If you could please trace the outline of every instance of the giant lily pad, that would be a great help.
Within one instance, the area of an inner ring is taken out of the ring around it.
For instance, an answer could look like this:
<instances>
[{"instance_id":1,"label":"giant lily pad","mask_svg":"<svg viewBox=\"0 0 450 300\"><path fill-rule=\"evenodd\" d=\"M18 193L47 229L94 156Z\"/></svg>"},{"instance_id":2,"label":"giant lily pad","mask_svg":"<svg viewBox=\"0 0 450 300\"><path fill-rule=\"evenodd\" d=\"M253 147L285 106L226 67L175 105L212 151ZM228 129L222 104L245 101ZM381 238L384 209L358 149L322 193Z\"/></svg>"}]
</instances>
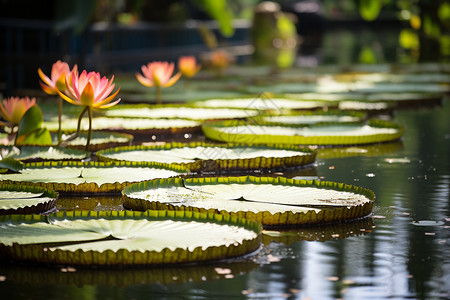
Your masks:
<instances>
[{"instance_id":1,"label":"giant lily pad","mask_svg":"<svg viewBox=\"0 0 450 300\"><path fill-rule=\"evenodd\" d=\"M134 134L153 132L189 132L199 130L201 124L196 121L184 119L162 119L140 118L122 118L96 117L92 123L93 130L98 131L109 131ZM71 119L67 119L62 122L62 128L67 131L75 132L77 129L78 121L75 117ZM57 131L58 126L58 122L46 122L46 125L49 130ZM88 131L88 122L81 122L81 131Z\"/></svg>"},{"instance_id":2,"label":"giant lily pad","mask_svg":"<svg viewBox=\"0 0 450 300\"><path fill-rule=\"evenodd\" d=\"M19 215L0 217L0 253L15 259L43 263L73 265L137 265L185 263L214 260L240 256L259 249L261 225L251 221L217 214L203 213L159 211L135 212L126 211L116 212L103 212L83 211L81 212L63 212L51 214L47 216L35 215Z\"/></svg>"},{"instance_id":3,"label":"giant lily pad","mask_svg":"<svg viewBox=\"0 0 450 300\"><path fill-rule=\"evenodd\" d=\"M367 116L363 113L359 112L343 112L335 110L328 111L324 111L314 112L308 111L291 113L289 114L275 115L271 115L256 117L252 119L256 123L262 123L270 125L309 125L321 123L354 123L361 122Z\"/></svg>"},{"instance_id":4,"label":"giant lily pad","mask_svg":"<svg viewBox=\"0 0 450 300\"><path fill-rule=\"evenodd\" d=\"M113 162L106 163L102 162L86 162L66 161L58 162L51 161L47 162L41 162L24 164L23 169L18 174L0 174L0 180L6 183L19 183L23 184L32 183L63 193L110 193L119 192L128 184L135 182L157 178L165 178L184 174L185 170L182 166L170 166L165 164L151 163Z\"/></svg>"},{"instance_id":5,"label":"giant lily pad","mask_svg":"<svg viewBox=\"0 0 450 300\"><path fill-rule=\"evenodd\" d=\"M0 184L0 215L9 214L18 214L41 213L46 212L55 207L55 203L58 196L56 192L45 189L41 187L33 186L26 186L14 184Z\"/></svg>"},{"instance_id":6,"label":"giant lily pad","mask_svg":"<svg viewBox=\"0 0 450 300\"><path fill-rule=\"evenodd\" d=\"M237 108L256 109L262 111L275 111L298 110L308 110L320 108L328 106L328 103L323 101L304 101L285 98L277 97L271 97L267 94L263 94L260 96L250 98L210 99L193 102L192 104L201 107L208 107Z\"/></svg>"},{"instance_id":7,"label":"giant lily pad","mask_svg":"<svg viewBox=\"0 0 450 300\"><path fill-rule=\"evenodd\" d=\"M7 156L21 161L32 160L81 160L86 158L90 156L90 153L82 150L73 149L54 146L22 146L18 148L11 146L5 148L10 151L11 155Z\"/></svg>"},{"instance_id":8,"label":"giant lily pad","mask_svg":"<svg viewBox=\"0 0 450 300\"><path fill-rule=\"evenodd\" d=\"M246 91L250 93L271 92L276 94L289 93L287 94L304 93L358 93L362 94L385 93L400 93L404 92L411 93L420 93L424 92L429 93L445 93L449 92L450 88L444 85L435 83L402 83L380 82L376 83L370 82L364 82L360 81L356 82L339 82L329 78L327 78L316 83L308 83L288 82L258 85L251 85L247 87Z\"/></svg>"},{"instance_id":9,"label":"giant lily pad","mask_svg":"<svg viewBox=\"0 0 450 300\"><path fill-rule=\"evenodd\" d=\"M123 146L130 145L134 138L134 136L130 134L117 132L112 132L92 131L92 134L89 147L91 151L96 151L102 149L118 146ZM84 150L87 140L87 132L80 132L78 136L74 139L67 143L67 147L79 150ZM63 140L69 138L73 132L68 133L62 133ZM56 142L56 134L55 136L55 144Z\"/></svg>"},{"instance_id":10,"label":"giant lily pad","mask_svg":"<svg viewBox=\"0 0 450 300\"><path fill-rule=\"evenodd\" d=\"M334 159L352 157L362 156L367 157L375 157L397 152L403 149L403 141L396 141L394 142L380 143L374 144L354 146L344 147L325 147L319 148L317 153L317 158L324 159Z\"/></svg>"},{"instance_id":11,"label":"giant lily pad","mask_svg":"<svg viewBox=\"0 0 450 300\"><path fill-rule=\"evenodd\" d=\"M366 124L323 124L308 126L285 126L258 124L254 124L247 122L231 121L209 122L203 124L202 128L205 135L210 139L227 142L263 144L268 143L291 144L314 145L350 145L376 143L397 140L403 135L403 128L394 123L378 120L371 120Z\"/></svg>"},{"instance_id":12,"label":"giant lily pad","mask_svg":"<svg viewBox=\"0 0 450 300\"><path fill-rule=\"evenodd\" d=\"M290 226L337 222L345 220L358 218L368 215L371 211L373 205L374 195L372 191L365 189L340 183L328 182L294 180L282 177L259 177L246 176L242 177L226 177L158 179L139 183L129 186L123 190L124 202L124 207L140 210L150 209L175 210L198 212L219 212L226 215L243 217L260 222L266 226Z\"/></svg>"},{"instance_id":13,"label":"giant lily pad","mask_svg":"<svg viewBox=\"0 0 450 300\"><path fill-rule=\"evenodd\" d=\"M168 105L162 106L140 105L119 105L103 112L103 115L109 117L122 117L145 118L154 118L183 119L199 120L214 119L221 119L246 118L258 115L258 111L254 109L222 108L182 106Z\"/></svg>"},{"instance_id":14,"label":"giant lily pad","mask_svg":"<svg viewBox=\"0 0 450 300\"><path fill-rule=\"evenodd\" d=\"M285 167L295 167L313 163L315 159L315 152L309 149L291 145L265 145L261 146L242 144L221 144L203 143L199 142L197 143L171 143L162 145L148 146L142 146L120 147L103 150L96 153L99 159L105 161L117 160L124 161L150 161L154 162L172 164L184 166L192 171L209 171L263 169Z\"/></svg>"}]
</instances>

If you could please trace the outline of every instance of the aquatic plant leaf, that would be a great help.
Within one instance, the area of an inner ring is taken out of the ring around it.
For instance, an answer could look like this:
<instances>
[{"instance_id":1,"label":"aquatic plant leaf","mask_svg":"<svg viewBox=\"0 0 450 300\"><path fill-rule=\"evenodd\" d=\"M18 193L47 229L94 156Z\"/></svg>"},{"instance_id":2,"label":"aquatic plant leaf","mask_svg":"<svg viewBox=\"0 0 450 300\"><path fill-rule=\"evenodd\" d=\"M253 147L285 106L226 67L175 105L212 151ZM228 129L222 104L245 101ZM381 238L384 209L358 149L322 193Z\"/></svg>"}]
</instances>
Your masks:
<instances>
[{"instance_id":1,"label":"aquatic plant leaf","mask_svg":"<svg viewBox=\"0 0 450 300\"><path fill-rule=\"evenodd\" d=\"M0 169L4 170L4 172L0 172L1 173L3 173L9 170L16 172L20 171L23 167L23 163L19 161L12 157L7 157L1 160L0 161Z\"/></svg>"},{"instance_id":2,"label":"aquatic plant leaf","mask_svg":"<svg viewBox=\"0 0 450 300\"><path fill-rule=\"evenodd\" d=\"M380 13L383 3L382 1L374 0L360 0L359 3L359 11L361 16L367 21L373 21L377 18Z\"/></svg>"},{"instance_id":3,"label":"aquatic plant leaf","mask_svg":"<svg viewBox=\"0 0 450 300\"><path fill-rule=\"evenodd\" d=\"M98 162L57 161L56 161L46 161L48 162L26 163L20 173L14 174L0 174L0 180L13 183L15 182L24 184L33 183L63 193L91 193L120 192L121 189L132 182L157 178L164 178L184 174L185 170L182 166L170 166L165 164L153 163L142 163L138 164L130 162L112 162L108 163Z\"/></svg>"},{"instance_id":4,"label":"aquatic plant leaf","mask_svg":"<svg viewBox=\"0 0 450 300\"><path fill-rule=\"evenodd\" d=\"M335 124L330 123L307 126L292 126L265 125L264 123L254 124L248 122L227 120L229 121L206 122L202 125L202 129L206 137L216 140L232 143L248 143L259 144L270 143L289 144L312 145L350 145L376 143L397 140L403 135L404 128L394 123L377 120L371 120L366 124L343 124L339 123Z\"/></svg>"},{"instance_id":5,"label":"aquatic plant leaf","mask_svg":"<svg viewBox=\"0 0 450 300\"><path fill-rule=\"evenodd\" d=\"M73 149L54 146L22 146L17 154L12 157L18 160L29 160L33 159L46 160L64 160L62 159L80 160L90 156L90 153L82 150Z\"/></svg>"},{"instance_id":6,"label":"aquatic plant leaf","mask_svg":"<svg viewBox=\"0 0 450 300\"><path fill-rule=\"evenodd\" d=\"M163 129L196 127L200 127L200 123L192 120L182 119L162 119L140 118L115 118L99 117L94 119L92 125L94 130L105 130L121 132L125 132L133 130ZM75 132L77 128L77 121L76 117L71 119L67 119L62 122L62 126L65 130ZM58 125L57 121L46 122L47 128L52 131L57 131ZM82 122L80 130L87 131L88 127L88 122Z\"/></svg>"},{"instance_id":7,"label":"aquatic plant leaf","mask_svg":"<svg viewBox=\"0 0 450 300\"><path fill-rule=\"evenodd\" d=\"M92 134L90 144L90 151L97 151L103 149L119 146L123 146L130 145L134 138L132 134L116 132L108 131L93 131ZM75 149L79 151L82 150L84 151L87 139L87 132L80 132L80 134L74 139L69 142L67 146L69 148ZM63 140L69 137L73 133L63 133ZM53 138L57 139L56 134Z\"/></svg>"},{"instance_id":8,"label":"aquatic plant leaf","mask_svg":"<svg viewBox=\"0 0 450 300\"><path fill-rule=\"evenodd\" d=\"M195 0L194 2L203 10L219 23L219 29L221 33L224 37L230 37L234 35L234 27L232 26L232 22L234 17L233 12L227 4L227 0L214 0L216 1Z\"/></svg>"},{"instance_id":9,"label":"aquatic plant leaf","mask_svg":"<svg viewBox=\"0 0 450 300\"><path fill-rule=\"evenodd\" d=\"M215 214L159 211L135 212L126 211L114 212L79 211L54 213L47 216L29 215L31 216L18 215L0 218L0 251L19 259L50 263L101 265L134 264L154 264L202 261L220 259L242 255L256 250L260 244L261 225L247 220L227 217Z\"/></svg>"},{"instance_id":10,"label":"aquatic plant leaf","mask_svg":"<svg viewBox=\"0 0 450 300\"><path fill-rule=\"evenodd\" d=\"M244 176L244 177L177 178L152 180L131 185L123 190L124 202L125 207L139 210L152 209L163 209L187 211L199 211L218 212L246 218L260 222L266 226L288 226L334 222L362 217L370 213L374 198L373 192L369 190L334 182L306 181L294 180L281 177L276 178Z\"/></svg>"},{"instance_id":11,"label":"aquatic plant leaf","mask_svg":"<svg viewBox=\"0 0 450 300\"><path fill-rule=\"evenodd\" d=\"M325 112L323 111L316 112L312 111L294 112L288 114L264 115L259 117L251 118L254 123L258 124L262 123L270 125L309 125L325 123L353 123L362 122L366 118L366 114L359 112L345 112L337 110L329 110Z\"/></svg>"},{"instance_id":12,"label":"aquatic plant leaf","mask_svg":"<svg viewBox=\"0 0 450 300\"><path fill-rule=\"evenodd\" d=\"M229 108L256 109L262 111L281 111L291 109L312 109L326 107L327 103L323 101L306 101L277 97L268 97L264 96L260 96L251 98L245 98L241 97L239 98L209 99L192 102L192 105L202 107ZM251 118L251 115L247 116Z\"/></svg>"},{"instance_id":13,"label":"aquatic plant leaf","mask_svg":"<svg viewBox=\"0 0 450 300\"><path fill-rule=\"evenodd\" d=\"M282 167L295 167L313 163L315 159L315 151L308 148L302 148L295 145L261 145L261 146L245 144L217 144L197 142L195 143L170 143L158 146L136 146L112 148L96 152L99 161L149 161L186 166L191 171L245 170L254 169L264 169Z\"/></svg>"},{"instance_id":14,"label":"aquatic plant leaf","mask_svg":"<svg viewBox=\"0 0 450 300\"><path fill-rule=\"evenodd\" d=\"M52 142L50 132L46 128L42 128L43 122L43 117L42 113L40 109L36 104L27 110L21 119L16 137L15 144L18 145L51 145Z\"/></svg>"},{"instance_id":15,"label":"aquatic plant leaf","mask_svg":"<svg viewBox=\"0 0 450 300\"><path fill-rule=\"evenodd\" d=\"M45 212L54 207L58 194L55 192L36 186L27 186L15 184L5 184L3 182L0 186L0 215L10 214L41 213Z\"/></svg>"},{"instance_id":16,"label":"aquatic plant leaf","mask_svg":"<svg viewBox=\"0 0 450 300\"><path fill-rule=\"evenodd\" d=\"M132 104L128 105L120 105L104 111L102 115L109 117L147 118L160 119L164 118L173 119L186 119L195 120L218 119L222 119L245 118L258 115L259 111L254 109L250 109L245 107L241 108L230 108L208 107L197 107L173 105L152 105L143 105Z\"/></svg>"}]
</instances>

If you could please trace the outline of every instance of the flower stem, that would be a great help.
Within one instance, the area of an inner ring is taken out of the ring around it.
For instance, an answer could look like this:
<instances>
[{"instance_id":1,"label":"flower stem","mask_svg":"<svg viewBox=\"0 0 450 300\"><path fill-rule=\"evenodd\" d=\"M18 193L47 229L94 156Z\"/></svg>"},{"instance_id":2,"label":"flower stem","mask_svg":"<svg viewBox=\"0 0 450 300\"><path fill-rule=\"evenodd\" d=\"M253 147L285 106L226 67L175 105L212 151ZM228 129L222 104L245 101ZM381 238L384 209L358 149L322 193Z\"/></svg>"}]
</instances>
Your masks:
<instances>
[{"instance_id":1,"label":"flower stem","mask_svg":"<svg viewBox=\"0 0 450 300\"><path fill-rule=\"evenodd\" d=\"M58 114L58 130L57 134L58 136L58 142L59 144L62 140L62 125L61 127L62 119L62 112L63 100L60 96L59 98L58 109L59 116Z\"/></svg>"},{"instance_id":2,"label":"flower stem","mask_svg":"<svg viewBox=\"0 0 450 300\"><path fill-rule=\"evenodd\" d=\"M92 133L92 110L90 106L86 106L88 112L89 122L89 127L88 131L87 142L85 147L85 151L89 151L89 147Z\"/></svg>"},{"instance_id":3,"label":"flower stem","mask_svg":"<svg viewBox=\"0 0 450 300\"><path fill-rule=\"evenodd\" d=\"M157 103L158 105L162 104L161 93L161 87L157 85L156 88L156 97Z\"/></svg>"},{"instance_id":4,"label":"flower stem","mask_svg":"<svg viewBox=\"0 0 450 300\"><path fill-rule=\"evenodd\" d=\"M88 108L89 107L85 107L80 114L78 118L77 129L76 133L73 134L67 138L63 141L59 142L58 146L64 147L71 141L78 137L79 135L80 130L81 126L81 121Z\"/></svg>"}]
</instances>

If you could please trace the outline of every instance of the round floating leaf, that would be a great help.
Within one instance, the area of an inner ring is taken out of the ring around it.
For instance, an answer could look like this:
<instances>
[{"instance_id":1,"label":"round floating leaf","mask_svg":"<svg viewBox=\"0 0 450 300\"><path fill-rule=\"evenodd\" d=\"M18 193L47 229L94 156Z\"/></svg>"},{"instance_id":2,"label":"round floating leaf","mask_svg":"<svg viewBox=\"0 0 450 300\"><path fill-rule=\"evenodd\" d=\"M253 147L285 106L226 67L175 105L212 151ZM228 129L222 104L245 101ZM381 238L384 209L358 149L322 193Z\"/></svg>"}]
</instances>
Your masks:
<instances>
[{"instance_id":1,"label":"round floating leaf","mask_svg":"<svg viewBox=\"0 0 450 300\"><path fill-rule=\"evenodd\" d=\"M85 151L73 149L54 146L21 146L19 151L12 156L14 159L23 161L26 160L79 160L89 157L90 153Z\"/></svg>"},{"instance_id":2,"label":"round floating leaf","mask_svg":"<svg viewBox=\"0 0 450 300\"><path fill-rule=\"evenodd\" d=\"M370 120L368 124L322 124L307 126L283 126L259 124L254 124L248 122L229 120L228 121L206 122L202 127L204 134L210 139L232 143L247 143L260 144L269 143L311 145L351 145L377 143L391 141L399 139L403 133L403 127L394 123L377 120Z\"/></svg>"},{"instance_id":3,"label":"round floating leaf","mask_svg":"<svg viewBox=\"0 0 450 300\"><path fill-rule=\"evenodd\" d=\"M192 171L210 171L233 170L263 169L285 167L295 167L313 163L315 159L315 151L306 148L302 148L292 145L266 145L260 146L244 144L217 144L196 142L198 143L170 143L162 145L150 146L140 146L120 147L103 150L96 153L99 160L108 161L120 160L121 161L150 161L154 162L181 165Z\"/></svg>"},{"instance_id":4,"label":"round floating leaf","mask_svg":"<svg viewBox=\"0 0 450 300\"><path fill-rule=\"evenodd\" d=\"M19 215L0 217L0 252L14 259L54 264L85 265L136 265L186 263L222 259L239 256L252 252L259 248L261 225L255 222L212 213L202 213L159 211L135 212L125 211L117 212L113 211L107 212L80 211L55 213L48 216L32 215Z\"/></svg>"},{"instance_id":5,"label":"round floating leaf","mask_svg":"<svg viewBox=\"0 0 450 300\"><path fill-rule=\"evenodd\" d=\"M184 119L161 119L139 118L119 118L95 117L92 123L93 130L98 131L109 131L126 133L155 132L159 130L171 132L186 131L194 131L199 129L201 124L196 121ZM62 128L67 131L76 132L78 120L74 118L72 119L67 119L62 122ZM53 121L51 122L45 122L48 129L56 132L58 128L58 121ZM88 122L81 122L81 130L86 131L88 130Z\"/></svg>"},{"instance_id":6,"label":"round floating leaf","mask_svg":"<svg viewBox=\"0 0 450 300\"><path fill-rule=\"evenodd\" d=\"M49 162L26 163L19 174L0 174L0 180L10 183L19 182L22 184L33 183L63 193L116 193L121 191L126 185L143 180L148 180L156 178L165 178L182 174L187 170L181 166L172 166L157 163L105 162L48 161Z\"/></svg>"},{"instance_id":7,"label":"round floating leaf","mask_svg":"<svg viewBox=\"0 0 450 300\"><path fill-rule=\"evenodd\" d=\"M310 125L324 123L354 123L361 122L367 116L363 113L359 112L345 112L334 110L330 110L325 112L323 111L316 112L306 111L299 113L294 113L279 115L271 115L258 117L250 119L257 124L263 123L269 125Z\"/></svg>"},{"instance_id":8,"label":"round floating leaf","mask_svg":"<svg viewBox=\"0 0 450 300\"><path fill-rule=\"evenodd\" d=\"M208 212L215 212L233 216L237 216L260 222L266 226L290 226L336 222L365 216L370 213L373 205L374 195L372 191L358 187L332 182L294 180L281 177L258 177L247 176L243 177L233 177L183 178L159 179L134 184L123 189L124 203L125 207L138 210L153 209Z\"/></svg>"},{"instance_id":9,"label":"round floating leaf","mask_svg":"<svg viewBox=\"0 0 450 300\"><path fill-rule=\"evenodd\" d=\"M120 105L104 111L103 115L110 117L147 118L189 119L194 120L221 119L245 118L255 116L260 113L255 109L220 108L181 106L169 105L161 106L139 105Z\"/></svg>"},{"instance_id":10,"label":"round floating leaf","mask_svg":"<svg viewBox=\"0 0 450 300\"><path fill-rule=\"evenodd\" d=\"M90 142L90 150L94 152L98 150L118 146L123 146L130 145L134 138L133 135L125 133L111 132L93 131ZM87 140L87 132L80 132L78 136L74 139L68 142L67 148L68 147L79 150L85 149L85 147ZM70 137L74 133L64 133L62 136L64 140ZM55 143L57 138L55 134Z\"/></svg>"},{"instance_id":11,"label":"round floating leaf","mask_svg":"<svg viewBox=\"0 0 450 300\"><path fill-rule=\"evenodd\" d=\"M203 107L230 108L255 109L262 111L280 111L292 109L303 110L322 108L327 106L327 103L322 101L304 101L285 98L264 96L266 95L264 93L261 97L247 98L216 99L201 100L191 103L196 106Z\"/></svg>"},{"instance_id":12,"label":"round floating leaf","mask_svg":"<svg viewBox=\"0 0 450 300\"><path fill-rule=\"evenodd\" d=\"M14 159L13 156L9 156L0 160L0 173L4 173L8 172L8 170L15 172L19 172L23 167L23 163L18 160Z\"/></svg>"},{"instance_id":13,"label":"round floating leaf","mask_svg":"<svg viewBox=\"0 0 450 300\"><path fill-rule=\"evenodd\" d=\"M4 184L0 184L0 215L13 214L42 213L54 208L56 200L58 196L56 192L35 186L27 186L15 184Z\"/></svg>"},{"instance_id":14,"label":"round floating leaf","mask_svg":"<svg viewBox=\"0 0 450 300\"><path fill-rule=\"evenodd\" d=\"M324 159L332 159L350 157L363 156L370 157L381 156L390 153L394 153L399 151L403 149L403 144L400 140L396 142L381 143L377 144L365 145L346 147L324 147L317 150L318 151L317 158Z\"/></svg>"}]
</instances>

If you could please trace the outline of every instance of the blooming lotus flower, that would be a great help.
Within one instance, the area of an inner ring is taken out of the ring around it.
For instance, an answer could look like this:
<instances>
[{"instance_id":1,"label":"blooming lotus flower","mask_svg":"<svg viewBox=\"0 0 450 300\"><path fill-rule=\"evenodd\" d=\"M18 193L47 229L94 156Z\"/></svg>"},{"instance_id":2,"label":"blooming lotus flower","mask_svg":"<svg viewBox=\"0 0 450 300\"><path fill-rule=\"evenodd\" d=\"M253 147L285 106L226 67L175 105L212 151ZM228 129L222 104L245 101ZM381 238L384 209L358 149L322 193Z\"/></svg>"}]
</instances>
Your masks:
<instances>
[{"instance_id":1,"label":"blooming lotus flower","mask_svg":"<svg viewBox=\"0 0 450 300\"><path fill-rule=\"evenodd\" d=\"M51 74L50 78L44 74L42 70L38 67L38 74L42 81L39 82L44 92L50 95L56 95L58 94L57 90L64 91L66 88L65 80L67 73L68 75L71 71L68 64L59 60L52 65ZM77 65L75 65L73 70L77 70Z\"/></svg>"},{"instance_id":2,"label":"blooming lotus flower","mask_svg":"<svg viewBox=\"0 0 450 300\"><path fill-rule=\"evenodd\" d=\"M87 73L85 69L80 76L75 68L66 78L66 93L57 90L59 95L65 100L70 103L76 105L94 108L108 108L113 106L120 102L121 99L116 100L115 102L111 102L119 92L120 88L110 96L115 86L113 83L114 76L109 80L105 77L101 77L100 73L92 72Z\"/></svg>"},{"instance_id":3,"label":"blooming lotus flower","mask_svg":"<svg viewBox=\"0 0 450 300\"><path fill-rule=\"evenodd\" d=\"M66 78L66 90L63 92L57 90L58 94L65 100L73 105L85 106L79 117L77 130L75 137L79 134L80 130L81 120L84 114L88 111L89 121L88 135L85 150L89 152L89 147L92 131L92 108L97 108L102 109L111 107L119 103L121 99L111 102L119 92L120 88L111 95L111 92L114 90L115 84L113 84L114 75L109 81L106 77L102 77L98 72L91 72L87 73L85 69L79 76L77 71L75 68ZM69 140L73 138L70 136Z\"/></svg>"},{"instance_id":4,"label":"blooming lotus flower","mask_svg":"<svg viewBox=\"0 0 450 300\"><path fill-rule=\"evenodd\" d=\"M9 97L11 98L4 99L2 104L0 101L0 111L3 118L9 123L8 125L12 127L19 125L20 121L27 110L31 107L36 104L36 99L27 97L22 98L16 97Z\"/></svg>"},{"instance_id":5,"label":"blooming lotus flower","mask_svg":"<svg viewBox=\"0 0 450 300\"><path fill-rule=\"evenodd\" d=\"M189 78L193 77L201 68L201 66L197 65L196 58L193 56L183 56L179 58L178 63L178 67L181 73L185 76Z\"/></svg>"},{"instance_id":6,"label":"blooming lotus flower","mask_svg":"<svg viewBox=\"0 0 450 300\"><path fill-rule=\"evenodd\" d=\"M144 76L139 73L136 74L137 80L143 85L149 87L157 86L162 87L169 87L176 83L180 77L182 73L178 73L171 77L173 73L174 69L174 63L163 62L155 61L157 62L152 62L142 66L141 69Z\"/></svg>"},{"instance_id":7,"label":"blooming lotus flower","mask_svg":"<svg viewBox=\"0 0 450 300\"><path fill-rule=\"evenodd\" d=\"M139 73L135 74L137 79L142 85L149 87L156 87L156 93L157 103L161 105L161 87L169 87L176 83L179 79L181 75L180 71L172 77L174 69L174 63L163 62L155 61L142 66L141 69L144 76Z\"/></svg>"},{"instance_id":8,"label":"blooming lotus flower","mask_svg":"<svg viewBox=\"0 0 450 300\"><path fill-rule=\"evenodd\" d=\"M51 75L50 78L44 74L40 68L38 68L38 74L42 81L39 82L41 87L46 94L53 95L57 95L58 91L65 91L66 87L66 77L71 71L68 64L59 60L52 65ZM61 142L61 138L62 108L63 102L61 98L59 98L58 109L58 121L59 125L58 130L58 138ZM77 70L77 66L76 64L72 70Z\"/></svg>"},{"instance_id":9,"label":"blooming lotus flower","mask_svg":"<svg viewBox=\"0 0 450 300\"><path fill-rule=\"evenodd\" d=\"M223 73L224 71L230 64L233 60L232 58L226 51L222 50L215 50L211 55L211 66L219 71L219 73Z\"/></svg>"}]
</instances>

